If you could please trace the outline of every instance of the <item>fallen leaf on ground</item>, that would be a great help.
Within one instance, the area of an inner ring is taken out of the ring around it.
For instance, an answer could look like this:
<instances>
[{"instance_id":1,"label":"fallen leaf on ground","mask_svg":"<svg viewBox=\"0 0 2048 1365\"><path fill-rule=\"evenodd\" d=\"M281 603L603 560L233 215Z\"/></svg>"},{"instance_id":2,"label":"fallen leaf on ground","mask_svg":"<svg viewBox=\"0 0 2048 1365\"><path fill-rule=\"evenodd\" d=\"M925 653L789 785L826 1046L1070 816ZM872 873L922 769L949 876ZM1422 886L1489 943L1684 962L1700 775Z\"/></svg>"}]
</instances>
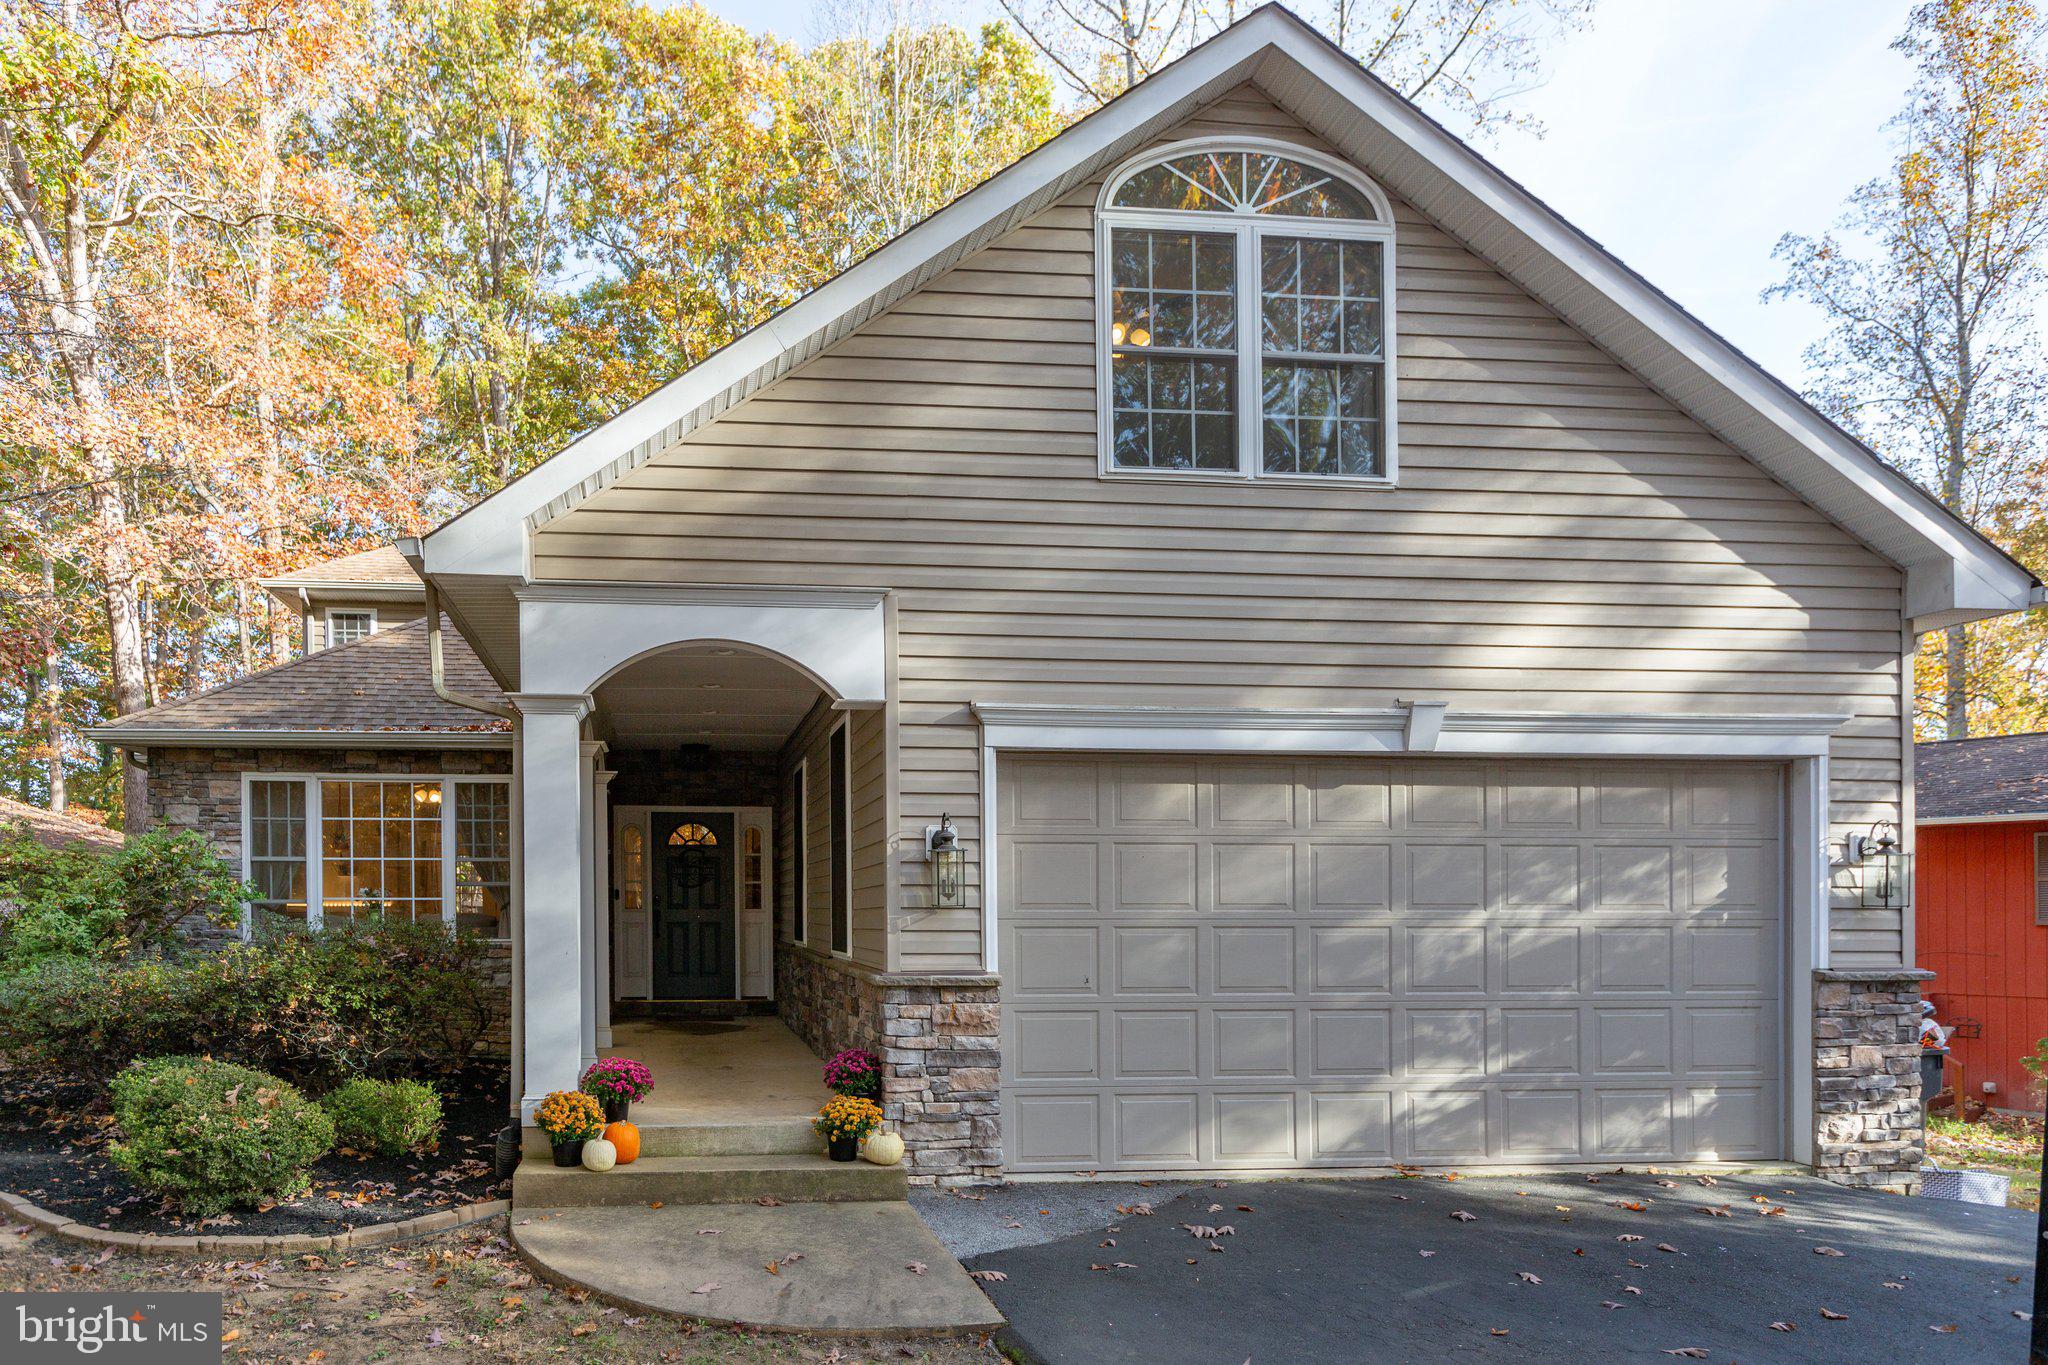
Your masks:
<instances>
[{"instance_id":1,"label":"fallen leaf on ground","mask_svg":"<svg viewBox=\"0 0 2048 1365\"><path fill-rule=\"evenodd\" d=\"M239 1329L230 1329L221 1336L220 1341L224 1344L231 1343L238 1340L241 1336Z\"/></svg>"},{"instance_id":2,"label":"fallen leaf on ground","mask_svg":"<svg viewBox=\"0 0 2048 1365\"><path fill-rule=\"evenodd\" d=\"M1717 1178L1709 1174L1703 1174L1697 1177L1697 1183L1703 1186L1712 1187L1718 1184Z\"/></svg>"},{"instance_id":3,"label":"fallen leaf on ground","mask_svg":"<svg viewBox=\"0 0 2048 1365\"><path fill-rule=\"evenodd\" d=\"M1697 1347L1665 1349L1664 1354L1688 1358L1705 1359L1709 1357L1706 1349Z\"/></svg>"},{"instance_id":4,"label":"fallen leaf on ground","mask_svg":"<svg viewBox=\"0 0 2048 1365\"><path fill-rule=\"evenodd\" d=\"M1778 1321L1773 1321L1770 1325L1771 1330L1783 1332L1792 1332L1796 1331L1796 1326L1788 1322Z\"/></svg>"},{"instance_id":5,"label":"fallen leaf on ground","mask_svg":"<svg viewBox=\"0 0 2048 1365\"><path fill-rule=\"evenodd\" d=\"M916 1275L921 1275L925 1274L928 1268L927 1264L920 1261L913 1261L906 1264L905 1269Z\"/></svg>"},{"instance_id":6,"label":"fallen leaf on ground","mask_svg":"<svg viewBox=\"0 0 2048 1365\"><path fill-rule=\"evenodd\" d=\"M1509 1329L1497 1328L1490 1329L1490 1334L1495 1337L1504 1337L1509 1335Z\"/></svg>"},{"instance_id":7,"label":"fallen leaf on ground","mask_svg":"<svg viewBox=\"0 0 2048 1365\"><path fill-rule=\"evenodd\" d=\"M1891 1290L1902 1290L1906 1287L1901 1283L1893 1281L1887 1281L1883 1283L1882 1287Z\"/></svg>"},{"instance_id":8,"label":"fallen leaf on ground","mask_svg":"<svg viewBox=\"0 0 2048 1365\"><path fill-rule=\"evenodd\" d=\"M1930 1325L1929 1330L1940 1334L1951 1334L1955 1333L1959 1330L1958 1325L1953 1324L1935 1325Z\"/></svg>"},{"instance_id":9,"label":"fallen leaf on ground","mask_svg":"<svg viewBox=\"0 0 2048 1365\"><path fill-rule=\"evenodd\" d=\"M649 1203L648 1207L658 1210L664 1207L664 1202L657 1200Z\"/></svg>"},{"instance_id":10,"label":"fallen leaf on ground","mask_svg":"<svg viewBox=\"0 0 2048 1365\"><path fill-rule=\"evenodd\" d=\"M1622 1292L1639 1296L1644 1292L1641 1288L1630 1285L1624 1287Z\"/></svg>"},{"instance_id":11,"label":"fallen leaf on ground","mask_svg":"<svg viewBox=\"0 0 2048 1365\"><path fill-rule=\"evenodd\" d=\"M571 1336L580 1337L594 1333L597 1329L597 1324L593 1322L586 1322L577 1325L571 1329Z\"/></svg>"},{"instance_id":12,"label":"fallen leaf on ground","mask_svg":"<svg viewBox=\"0 0 2048 1365\"><path fill-rule=\"evenodd\" d=\"M1824 1307L1819 1309L1821 1315L1825 1320L1836 1321L1843 1321L1848 1319L1848 1315L1844 1313L1837 1313Z\"/></svg>"},{"instance_id":13,"label":"fallen leaf on ground","mask_svg":"<svg viewBox=\"0 0 2048 1365\"><path fill-rule=\"evenodd\" d=\"M713 1228L702 1228L697 1231L697 1235L703 1236L716 1235L721 1235L722 1230Z\"/></svg>"},{"instance_id":14,"label":"fallen leaf on ground","mask_svg":"<svg viewBox=\"0 0 2048 1365\"><path fill-rule=\"evenodd\" d=\"M1617 1301L1608 1300L1602 1302L1601 1306L1606 1309L1615 1310L1625 1306Z\"/></svg>"},{"instance_id":15,"label":"fallen leaf on ground","mask_svg":"<svg viewBox=\"0 0 2048 1365\"><path fill-rule=\"evenodd\" d=\"M1006 1273L994 1270L969 1270L970 1278L988 1282L1003 1282L1008 1278Z\"/></svg>"},{"instance_id":16,"label":"fallen leaf on ground","mask_svg":"<svg viewBox=\"0 0 2048 1365\"><path fill-rule=\"evenodd\" d=\"M1429 1258L1435 1256L1436 1252L1432 1250L1422 1250L1418 1253L1421 1258Z\"/></svg>"},{"instance_id":17,"label":"fallen leaf on ground","mask_svg":"<svg viewBox=\"0 0 2048 1365\"><path fill-rule=\"evenodd\" d=\"M773 1196L765 1195L759 1197L754 1201L757 1205L765 1207L773 1207L782 1206L783 1201Z\"/></svg>"},{"instance_id":18,"label":"fallen leaf on ground","mask_svg":"<svg viewBox=\"0 0 2048 1365\"><path fill-rule=\"evenodd\" d=\"M2032 1321L2032 1314L2028 1310L2012 1310L2012 1315L2017 1319L2024 1321Z\"/></svg>"},{"instance_id":19,"label":"fallen leaf on ground","mask_svg":"<svg viewBox=\"0 0 2048 1365\"><path fill-rule=\"evenodd\" d=\"M1647 1206L1644 1202L1636 1201L1614 1200L1615 1206L1631 1211L1645 1211Z\"/></svg>"},{"instance_id":20,"label":"fallen leaf on ground","mask_svg":"<svg viewBox=\"0 0 2048 1365\"><path fill-rule=\"evenodd\" d=\"M1623 1243L1631 1243L1645 1240L1644 1235L1632 1234L1622 1234L1617 1236L1616 1241Z\"/></svg>"},{"instance_id":21,"label":"fallen leaf on ground","mask_svg":"<svg viewBox=\"0 0 2048 1365\"><path fill-rule=\"evenodd\" d=\"M1461 1209L1452 1212L1448 1215L1451 1219L1462 1222L1476 1221L1477 1216Z\"/></svg>"},{"instance_id":22,"label":"fallen leaf on ground","mask_svg":"<svg viewBox=\"0 0 2048 1365\"><path fill-rule=\"evenodd\" d=\"M1663 1253L1676 1254L1678 1250L1676 1247L1668 1243L1661 1243L1656 1244L1656 1250Z\"/></svg>"},{"instance_id":23,"label":"fallen leaf on ground","mask_svg":"<svg viewBox=\"0 0 2048 1365\"><path fill-rule=\"evenodd\" d=\"M1732 1217L1730 1210L1725 1206L1698 1206L1696 1211L1715 1217L1725 1218Z\"/></svg>"},{"instance_id":24,"label":"fallen leaf on ground","mask_svg":"<svg viewBox=\"0 0 2048 1365\"><path fill-rule=\"evenodd\" d=\"M1841 1257L1845 1255L1842 1251L1828 1246L1817 1246L1813 1248L1814 1254L1831 1257Z\"/></svg>"},{"instance_id":25,"label":"fallen leaf on ground","mask_svg":"<svg viewBox=\"0 0 2048 1365\"><path fill-rule=\"evenodd\" d=\"M1532 1284L1542 1284L1541 1278L1535 1274L1527 1271L1517 1271L1517 1276L1520 1280Z\"/></svg>"},{"instance_id":26,"label":"fallen leaf on ground","mask_svg":"<svg viewBox=\"0 0 2048 1365\"><path fill-rule=\"evenodd\" d=\"M713 1281L699 1286L692 1291L693 1295L707 1295L719 1289L721 1286Z\"/></svg>"}]
</instances>

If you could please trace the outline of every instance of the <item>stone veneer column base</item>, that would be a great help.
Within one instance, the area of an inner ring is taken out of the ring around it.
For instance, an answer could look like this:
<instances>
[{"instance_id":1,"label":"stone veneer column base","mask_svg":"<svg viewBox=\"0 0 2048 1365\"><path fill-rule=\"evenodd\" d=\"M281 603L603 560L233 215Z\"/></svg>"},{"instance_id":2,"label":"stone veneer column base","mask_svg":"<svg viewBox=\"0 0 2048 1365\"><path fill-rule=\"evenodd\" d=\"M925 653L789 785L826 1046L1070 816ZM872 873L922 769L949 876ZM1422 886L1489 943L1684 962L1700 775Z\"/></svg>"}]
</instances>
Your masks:
<instances>
[{"instance_id":1,"label":"stone veneer column base","mask_svg":"<svg viewBox=\"0 0 2048 1365\"><path fill-rule=\"evenodd\" d=\"M909 1180L915 1184L968 1185L998 1182L1002 1173L999 1103L999 981L992 975L938 975L880 972L782 942L776 952L776 1007L784 1022L821 1058L844 1048L863 1047L882 1057L884 1074L883 1107L889 1123L904 1136Z\"/></svg>"},{"instance_id":2,"label":"stone veneer column base","mask_svg":"<svg viewBox=\"0 0 2048 1365\"><path fill-rule=\"evenodd\" d=\"M1910 1193L1917 1188L1924 1151L1924 1116L1919 1084L1918 1018L1922 984L1935 974L1917 969L1815 971L1814 1062L1815 1170L1819 1176L1838 1183Z\"/></svg>"}]
</instances>

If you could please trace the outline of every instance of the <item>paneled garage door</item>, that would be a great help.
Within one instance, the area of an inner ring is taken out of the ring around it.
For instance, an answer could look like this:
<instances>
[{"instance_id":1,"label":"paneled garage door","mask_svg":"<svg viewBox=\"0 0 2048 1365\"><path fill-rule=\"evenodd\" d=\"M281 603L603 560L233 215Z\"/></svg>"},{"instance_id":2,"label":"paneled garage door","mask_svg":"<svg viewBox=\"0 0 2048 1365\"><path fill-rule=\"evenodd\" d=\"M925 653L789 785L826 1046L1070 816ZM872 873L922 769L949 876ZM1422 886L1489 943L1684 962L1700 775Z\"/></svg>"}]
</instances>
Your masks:
<instances>
[{"instance_id":1,"label":"paneled garage door","mask_svg":"<svg viewBox=\"0 0 2048 1365\"><path fill-rule=\"evenodd\" d=\"M1782 882L1778 769L1751 765L1627 766L1607 763L1004 757L999 761L1003 1113L1006 1164L1015 1171L1573 1162L1781 1157L1780 999Z\"/></svg>"}]
</instances>

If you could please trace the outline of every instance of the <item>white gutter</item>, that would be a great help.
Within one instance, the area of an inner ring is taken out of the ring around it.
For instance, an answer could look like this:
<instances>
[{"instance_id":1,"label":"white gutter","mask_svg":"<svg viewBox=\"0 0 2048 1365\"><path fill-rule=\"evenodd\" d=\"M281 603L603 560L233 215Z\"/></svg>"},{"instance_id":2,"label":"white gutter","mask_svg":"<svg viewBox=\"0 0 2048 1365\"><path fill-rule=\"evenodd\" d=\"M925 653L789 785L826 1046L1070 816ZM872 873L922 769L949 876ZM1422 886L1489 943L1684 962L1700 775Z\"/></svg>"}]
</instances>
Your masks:
<instances>
[{"instance_id":1,"label":"white gutter","mask_svg":"<svg viewBox=\"0 0 2048 1365\"><path fill-rule=\"evenodd\" d=\"M105 726L86 729L87 738L131 751L161 747L244 748L509 748L513 737L505 730L471 731L403 730L386 731L332 730L239 730Z\"/></svg>"}]
</instances>

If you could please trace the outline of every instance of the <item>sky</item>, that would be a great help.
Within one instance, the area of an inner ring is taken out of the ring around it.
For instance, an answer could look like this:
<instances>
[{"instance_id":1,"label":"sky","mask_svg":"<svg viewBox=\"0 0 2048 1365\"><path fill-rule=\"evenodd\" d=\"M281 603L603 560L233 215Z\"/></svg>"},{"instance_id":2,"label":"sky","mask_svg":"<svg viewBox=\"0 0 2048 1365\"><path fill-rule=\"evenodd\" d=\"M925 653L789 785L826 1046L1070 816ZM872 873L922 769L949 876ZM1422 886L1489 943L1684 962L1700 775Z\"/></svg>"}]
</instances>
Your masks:
<instances>
[{"instance_id":1,"label":"sky","mask_svg":"<svg viewBox=\"0 0 2048 1365\"><path fill-rule=\"evenodd\" d=\"M1850 190L1883 171L1892 150L1885 124L1900 107L1912 71L1888 46L1902 27L1909 0L1601 0L1591 30L1565 38L1550 54L1546 82L1518 102L1545 125L1543 137L1510 133L1479 149L1554 208L1781 378L1800 384L1802 350L1823 330L1820 315L1800 303L1762 303L1759 292L1783 276L1770 251L1784 232L1816 234L1833 225ZM709 8L736 22L801 43L811 37L813 0L708 0ZM987 0L952 0L964 22L995 11Z\"/></svg>"}]
</instances>

